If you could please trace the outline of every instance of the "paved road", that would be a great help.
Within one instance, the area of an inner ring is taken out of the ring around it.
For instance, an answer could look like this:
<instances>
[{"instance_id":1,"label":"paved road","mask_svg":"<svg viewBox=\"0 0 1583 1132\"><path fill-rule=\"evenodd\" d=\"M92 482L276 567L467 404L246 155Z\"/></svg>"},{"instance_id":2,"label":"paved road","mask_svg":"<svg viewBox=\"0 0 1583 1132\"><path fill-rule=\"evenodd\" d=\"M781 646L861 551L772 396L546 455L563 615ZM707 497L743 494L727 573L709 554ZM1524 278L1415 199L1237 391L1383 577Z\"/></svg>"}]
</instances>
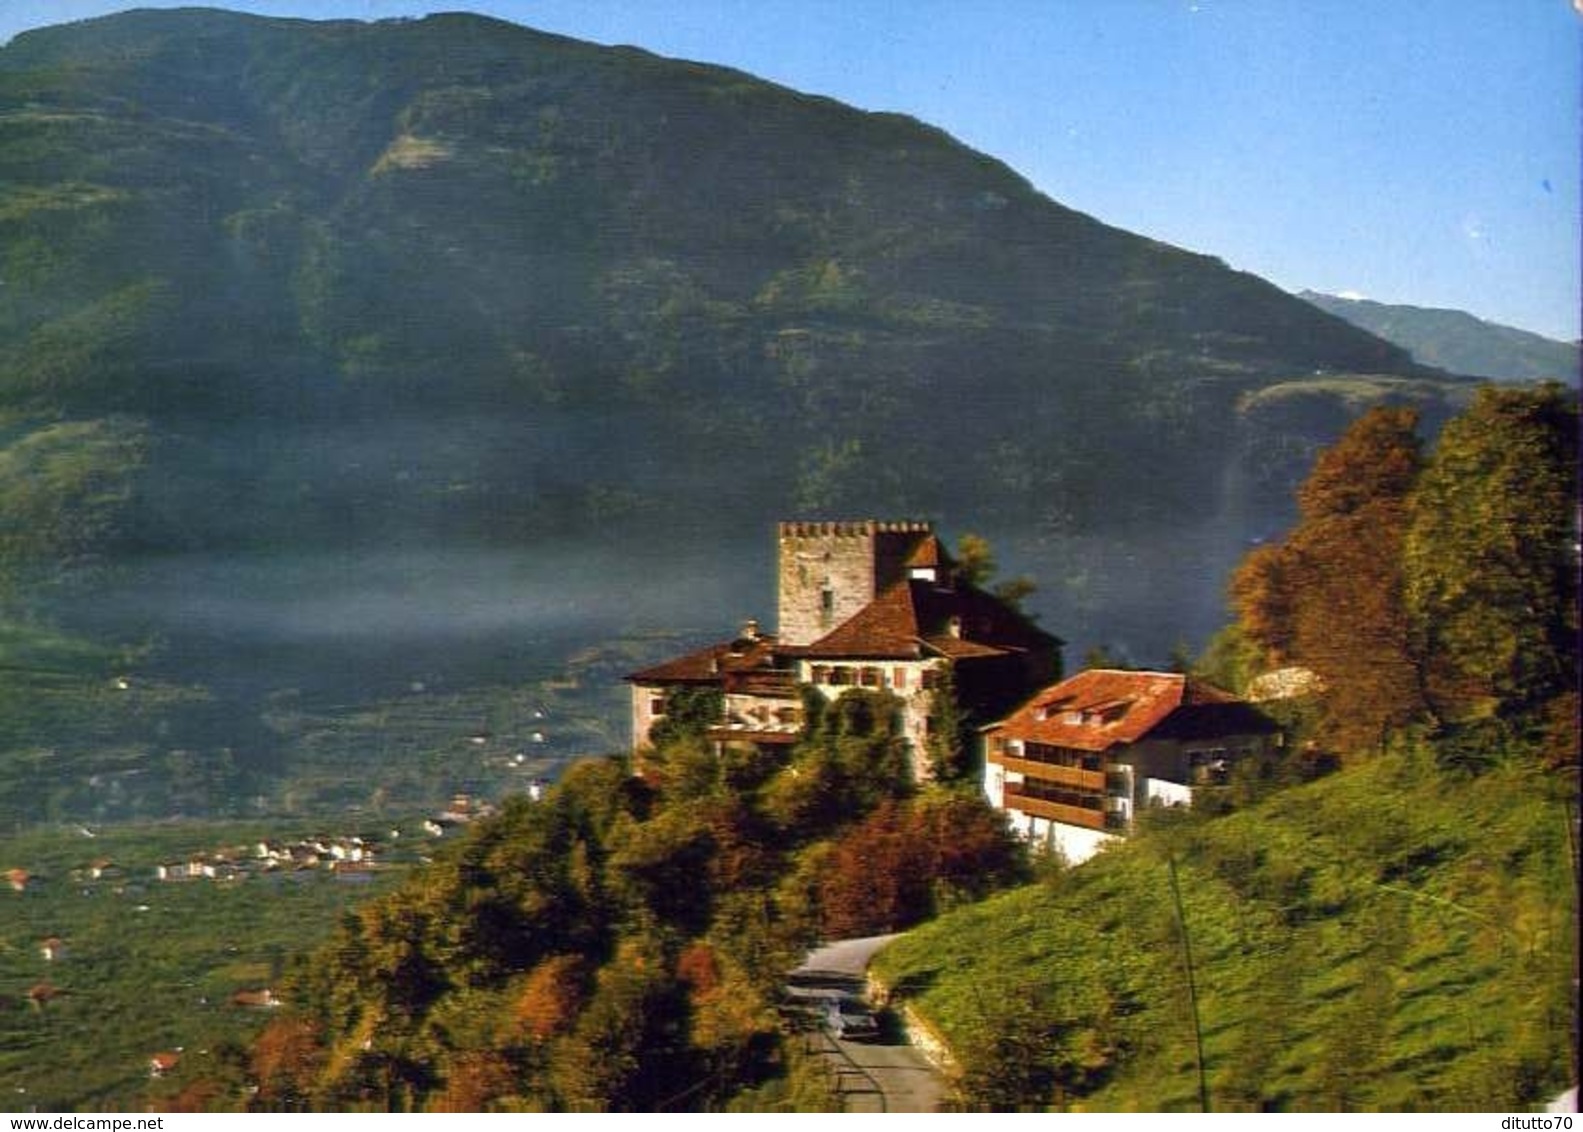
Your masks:
<instances>
[{"instance_id":1,"label":"paved road","mask_svg":"<svg viewBox=\"0 0 1583 1132\"><path fill-rule=\"evenodd\" d=\"M819 1029L811 1039L832 1059L847 1112L937 1112L947 1092L941 1075L919 1050L905 1042L905 1037L884 1035L877 1041L850 1041L837 1039ZM830 992L863 993L865 970L874 953L895 935L840 941L812 951L789 979L788 994L793 999L815 999Z\"/></svg>"}]
</instances>

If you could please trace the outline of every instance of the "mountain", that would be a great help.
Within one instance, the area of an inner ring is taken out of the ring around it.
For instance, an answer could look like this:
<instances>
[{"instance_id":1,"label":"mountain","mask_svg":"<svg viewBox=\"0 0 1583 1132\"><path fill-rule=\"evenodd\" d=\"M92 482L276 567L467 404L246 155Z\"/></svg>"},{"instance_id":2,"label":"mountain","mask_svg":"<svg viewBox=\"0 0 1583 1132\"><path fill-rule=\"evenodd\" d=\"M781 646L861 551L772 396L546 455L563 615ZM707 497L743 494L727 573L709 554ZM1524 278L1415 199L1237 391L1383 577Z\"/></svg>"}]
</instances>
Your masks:
<instances>
[{"instance_id":1,"label":"mountain","mask_svg":"<svg viewBox=\"0 0 1583 1132\"><path fill-rule=\"evenodd\" d=\"M796 93L736 71L590 45L467 14L365 24L273 19L188 9L136 12L25 33L0 50L0 597L13 619L124 651L176 701L207 704L191 728L72 732L57 747L122 744L132 765L152 749L223 749L246 765L275 765L282 756L279 695L317 692L345 706L416 689L513 680L551 654L628 631L712 632L767 608L774 521L787 518L922 517L993 539L1002 565L1040 582L1032 607L1075 646L1101 640L1144 658L1220 624L1224 571L1250 541L1279 532L1312 454L1365 405L1386 397L1421 404L1432 429L1470 388L1391 345L1220 261L1119 231L1049 200L1007 167L922 123Z\"/></svg>"},{"instance_id":2,"label":"mountain","mask_svg":"<svg viewBox=\"0 0 1583 1132\"><path fill-rule=\"evenodd\" d=\"M1419 362L1459 373L1505 381L1554 380L1576 385L1579 379L1579 347L1515 328L1488 322L1462 311L1391 304L1306 291L1299 296L1316 306L1405 349Z\"/></svg>"}]
</instances>

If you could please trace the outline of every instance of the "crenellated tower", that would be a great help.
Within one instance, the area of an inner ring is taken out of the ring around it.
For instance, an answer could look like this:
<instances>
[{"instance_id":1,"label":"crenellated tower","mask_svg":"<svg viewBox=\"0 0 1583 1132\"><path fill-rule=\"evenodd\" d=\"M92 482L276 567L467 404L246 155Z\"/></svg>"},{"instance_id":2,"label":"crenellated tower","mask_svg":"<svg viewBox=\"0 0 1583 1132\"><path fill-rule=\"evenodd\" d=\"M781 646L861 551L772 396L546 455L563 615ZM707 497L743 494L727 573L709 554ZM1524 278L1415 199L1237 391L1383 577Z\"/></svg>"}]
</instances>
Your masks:
<instances>
[{"instance_id":1,"label":"crenellated tower","mask_svg":"<svg viewBox=\"0 0 1583 1132\"><path fill-rule=\"evenodd\" d=\"M779 524L777 634L781 646L809 645L868 606L879 593L908 576L910 563L924 542L934 543L932 525L924 521L856 521L783 522Z\"/></svg>"}]
</instances>

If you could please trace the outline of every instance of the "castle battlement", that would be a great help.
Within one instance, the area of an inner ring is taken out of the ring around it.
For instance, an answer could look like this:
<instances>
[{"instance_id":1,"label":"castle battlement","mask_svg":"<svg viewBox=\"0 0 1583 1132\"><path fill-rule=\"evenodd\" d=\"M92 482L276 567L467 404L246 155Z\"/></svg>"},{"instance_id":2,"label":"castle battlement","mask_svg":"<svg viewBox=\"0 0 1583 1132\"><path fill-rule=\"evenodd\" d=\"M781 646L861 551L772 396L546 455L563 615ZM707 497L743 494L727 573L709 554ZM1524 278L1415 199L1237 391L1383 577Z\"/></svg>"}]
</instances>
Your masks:
<instances>
[{"instance_id":1,"label":"castle battlement","mask_svg":"<svg viewBox=\"0 0 1583 1132\"><path fill-rule=\"evenodd\" d=\"M910 520L894 521L862 520L858 521L784 521L779 524L779 537L783 539L792 538L860 538L871 537L877 534L930 534L933 530L931 522Z\"/></svg>"}]
</instances>

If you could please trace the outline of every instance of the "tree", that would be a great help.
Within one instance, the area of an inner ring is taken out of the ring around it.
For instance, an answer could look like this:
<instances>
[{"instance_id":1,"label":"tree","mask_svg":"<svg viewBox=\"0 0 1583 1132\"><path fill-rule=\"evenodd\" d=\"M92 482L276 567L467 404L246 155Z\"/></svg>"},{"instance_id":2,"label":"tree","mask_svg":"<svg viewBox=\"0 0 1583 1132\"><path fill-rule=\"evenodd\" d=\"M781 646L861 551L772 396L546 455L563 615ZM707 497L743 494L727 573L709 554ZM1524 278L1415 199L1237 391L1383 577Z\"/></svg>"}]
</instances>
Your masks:
<instances>
[{"instance_id":1,"label":"tree","mask_svg":"<svg viewBox=\"0 0 1583 1132\"><path fill-rule=\"evenodd\" d=\"M689 1014L685 987L666 970L661 948L653 938L637 937L624 940L613 959L599 970L592 998L579 1016L575 1028L552 1057L551 1075L563 1104L571 1111L649 1112L696 1080L696 1066L687 1047Z\"/></svg>"},{"instance_id":2,"label":"tree","mask_svg":"<svg viewBox=\"0 0 1583 1132\"><path fill-rule=\"evenodd\" d=\"M913 790L910 753L900 733L900 701L888 692L852 688L812 713L790 764L765 786L763 801L765 815L788 837L798 841L819 837L858 814L866 813L883 799L904 796ZM821 696L817 691L809 690L805 702Z\"/></svg>"},{"instance_id":3,"label":"tree","mask_svg":"<svg viewBox=\"0 0 1583 1132\"><path fill-rule=\"evenodd\" d=\"M1026 845L1011 832L1004 813L991 808L980 793L972 794L937 794L920 798L915 810L913 837L930 848L929 872L933 886L936 912L960 903L982 899L999 888L1009 887L1029 878Z\"/></svg>"},{"instance_id":4,"label":"tree","mask_svg":"<svg viewBox=\"0 0 1583 1132\"><path fill-rule=\"evenodd\" d=\"M949 906L983 897L1027 878L1025 850L1009 830L1003 817L977 796L940 792L905 802L886 801L837 840L825 866L820 901L823 928L828 938L874 934L910 927Z\"/></svg>"},{"instance_id":5,"label":"tree","mask_svg":"<svg viewBox=\"0 0 1583 1132\"><path fill-rule=\"evenodd\" d=\"M468 1051L452 1057L448 1064L444 1087L432 1101L430 1107L432 1111L446 1113L474 1113L498 1110L503 1099L512 1097L518 1089L516 1075L510 1062L501 1054L491 1051Z\"/></svg>"},{"instance_id":6,"label":"tree","mask_svg":"<svg viewBox=\"0 0 1583 1132\"><path fill-rule=\"evenodd\" d=\"M1025 600L1038 590L1037 584L1029 577L1022 575L1000 580L991 587L990 582L996 577L999 568L989 541L981 536L967 532L959 538L956 549L956 569L959 580L976 588L987 589L1000 601L1020 612Z\"/></svg>"},{"instance_id":7,"label":"tree","mask_svg":"<svg viewBox=\"0 0 1583 1132\"><path fill-rule=\"evenodd\" d=\"M583 956L563 955L550 956L533 969L513 1006L513 1020L521 1031L535 1042L547 1041L570 1030L586 996L589 981L588 960Z\"/></svg>"},{"instance_id":8,"label":"tree","mask_svg":"<svg viewBox=\"0 0 1583 1132\"><path fill-rule=\"evenodd\" d=\"M1578 653L1577 460L1577 403L1557 385L1534 389L1483 387L1465 412L1447 424L1415 494L1404 550L1406 597L1415 633L1438 662L1436 691L1452 714L1513 713L1533 708L1573 686Z\"/></svg>"},{"instance_id":9,"label":"tree","mask_svg":"<svg viewBox=\"0 0 1583 1132\"><path fill-rule=\"evenodd\" d=\"M998 567L989 541L981 536L971 533L966 533L959 537L956 549L958 576L968 584L979 587L985 586L997 571Z\"/></svg>"},{"instance_id":10,"label":"tree","mask_svg":"<svg viewBox=\"0 0 1583 1132\"><path fill-rule=\"evenodd\" d=\"M1259 671L1260 649L1258 643L1250 640L1244 627L1234 623L1219 630L1209 641L1200 655L1190 664L1189 672L1211 684L1239 694L1244 692L1254 675Z\"/></svg>"},{"instance_id":11,"label":"tree","mask_svg":"<svg viewBox=\"0 0 1583 1132\"><path fill-rule=\"evenodd\" d=\"M270 1021L253 1043L251 1053L251 1074L258 1088L256 1104L271 1111L304 1109L311 1099L316 1081L326 1059L318 1029L310 1020L290 1015Z\"/></svg>"},{"instance_id":12,"label":"tree","mask_svg":"<svg viewBox=\"0 0 1583 1132\"><path fill-rule=\"evenodd\" d=\"M1232 604L1238 615L1237 627L1240 636L1262 648L1266 663L1275 668L1288 663L1296 649L1294 596L1291 576L1295 567L1290 550L1283 544L1264 544L1249 552L1234 571L1230 585Z\"/></svg>"},{"instance_id":13,"label":"tree","mask_svg":"<svg viewBox=\"0 0 1583 1132\"><path fill-rule=\"evenodd\" d=\"M1313 668L1325 684L1324 712L1327 729L1341 747L1357 750L1381 744L1391 731L1425 714L1428 706L1423 658L1409 624L1403 593L1401 550L1408 523L1408 503L1422 464L1415 409L1378 406L1361 416L1319 459L1298 493L1300 521L1283 543L1254 551L1239 568L1230 587L1244 634L1265 647L1271 658Z\"/></svg>"},{"instance_id":14,"label":"tree","mask_svg":"<svg viewBox=\"0 0 1583 1132\"><path fill-rule=\"evenodd\" d=\"M667 924L676 925L689 934L698 934L707 928L715 893L707 880L717 849L707 816L691 806L674 806L664 809L648 821L632 826L605 866L612 891L630 901L630 910L636 914L640 908Z\"/></svg>"},{"instance_id":15,"label":"tree","mask_svg":"<svg viewBox=\"0 0 1583 1132\"><path fill-rule=\"evenodd\" d=\"M929 848L916 834L907 808L886 801L837 841L820 894L821 918L826 937L835 938L872 935L903 929L925 919L930 911Z\"/></svg>"}]
</instances>

